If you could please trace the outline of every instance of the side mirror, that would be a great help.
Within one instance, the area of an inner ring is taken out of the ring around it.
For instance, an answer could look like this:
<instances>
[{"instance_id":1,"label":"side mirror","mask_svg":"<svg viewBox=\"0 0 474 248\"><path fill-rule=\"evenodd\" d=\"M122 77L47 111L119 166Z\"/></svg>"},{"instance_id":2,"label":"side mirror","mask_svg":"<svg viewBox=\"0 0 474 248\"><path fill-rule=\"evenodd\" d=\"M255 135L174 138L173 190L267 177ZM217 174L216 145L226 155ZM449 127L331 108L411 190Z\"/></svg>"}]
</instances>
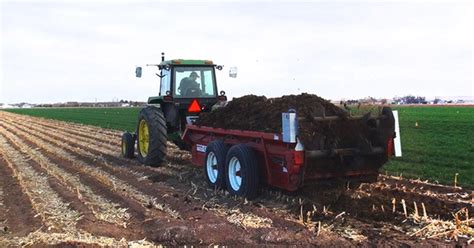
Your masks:
<instances>
[{"instance_id":1,"label":"side mirror","mask_svg":"<svg viewBox=\"0 0 474 248\"><path fill-rule=\"evenodd\" d=\"M234 78L238 77L237 76L237 67L230 67L229 72L229 77Z\"/></svg>"},{"instance_id":2,"label":"side mirror","mask_svg":"<svg viewBox=\"0 0 474 248\"><path fill-rule=\"evenodd\" d=\"M136 72L135 70L136 77L141 78L142 74L142 67L136 67Z\"/></svg>"}]
</instances>

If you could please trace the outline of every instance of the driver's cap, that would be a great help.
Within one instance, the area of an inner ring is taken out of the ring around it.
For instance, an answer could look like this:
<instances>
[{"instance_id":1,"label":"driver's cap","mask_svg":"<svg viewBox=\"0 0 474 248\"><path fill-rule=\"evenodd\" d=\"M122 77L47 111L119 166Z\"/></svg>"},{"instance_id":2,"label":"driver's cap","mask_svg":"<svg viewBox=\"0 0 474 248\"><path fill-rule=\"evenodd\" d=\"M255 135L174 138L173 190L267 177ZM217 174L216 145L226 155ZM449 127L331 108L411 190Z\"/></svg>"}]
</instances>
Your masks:
<instances>
[{"instance_id":1,"label":"driver's cap","mask_svg":"<svg viewBox=\"0 0 474 248\"><path fill-rule=\"evenodd\" d=\"M193 71L192 73L191 71L190 78L192 76L196 76L198 79L199 77L197 73Z\"/></svg>"}]
</instances>

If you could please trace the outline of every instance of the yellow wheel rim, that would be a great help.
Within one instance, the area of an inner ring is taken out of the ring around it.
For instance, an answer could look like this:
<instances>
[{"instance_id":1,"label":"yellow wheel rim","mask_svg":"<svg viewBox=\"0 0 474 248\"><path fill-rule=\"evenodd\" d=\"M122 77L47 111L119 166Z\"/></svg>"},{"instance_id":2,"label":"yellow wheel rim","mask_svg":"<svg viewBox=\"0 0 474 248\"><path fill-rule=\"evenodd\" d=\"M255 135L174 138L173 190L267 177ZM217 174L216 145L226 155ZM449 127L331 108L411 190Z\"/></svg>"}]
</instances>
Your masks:
<instances>
[{"instance_id":1,"label":"yellow wheel rim","mask_svg":"<svg viewBox=\"0 0 474 248\"><path fill-rule=\"evenodd\" d=\"M122 139L122 155L125 155L126 147L126 141L125 143Z\"/></svg>"},{"instance_id":2,"label":"yellow wheel rim","mask_svg":"<svg viewBox=\"0 0 474 248\"><path fill-rule=\"evenodd\" d=\"M143 119L142 119L139 124L138 136L139 140L138 139L140 153L142 157L146 157L148 153L149 141L149 132L147 122Z\"/></svg>"}]
</instances>

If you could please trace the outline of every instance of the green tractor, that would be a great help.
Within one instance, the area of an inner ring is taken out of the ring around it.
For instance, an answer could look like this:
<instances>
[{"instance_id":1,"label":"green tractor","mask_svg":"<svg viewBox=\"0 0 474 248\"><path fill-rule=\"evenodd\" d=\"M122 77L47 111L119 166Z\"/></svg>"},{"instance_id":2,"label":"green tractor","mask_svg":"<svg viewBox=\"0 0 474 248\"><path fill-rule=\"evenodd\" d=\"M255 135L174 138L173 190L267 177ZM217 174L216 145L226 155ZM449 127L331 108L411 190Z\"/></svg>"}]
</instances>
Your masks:
<instances>
[{"instance_id":1,"label":"green tractor","mask_svg":"<svg viewBox=\"0 0 474 248\"><path fill-rule=\"evenodd\" d=\"M135 135L126 131L122 136L122 156L126 158L135 158L135 142L137 142L137 159L143 164L151 166L158 166L165 160L168 139L175 143L180 149L187 149L186 145L181 139L181 135L184 131L187 124L193 123L201 112L206 112L211 111L212 107L217 104L222 104L226 102L227 98L224 91L218 92L216 80L215 69L222 70L222 66L214 64L211 60L185 60L181 59L169 60L165 60L163 52L161 64L149 64L146 66L157 66L160 72L155 74L160 78L160 88L158 96L149 97L147 106L142 109L139 113L137 126ZM136 77L141 77L142 71L142 67L136 67Z\"/></svg>"}]
</instances>

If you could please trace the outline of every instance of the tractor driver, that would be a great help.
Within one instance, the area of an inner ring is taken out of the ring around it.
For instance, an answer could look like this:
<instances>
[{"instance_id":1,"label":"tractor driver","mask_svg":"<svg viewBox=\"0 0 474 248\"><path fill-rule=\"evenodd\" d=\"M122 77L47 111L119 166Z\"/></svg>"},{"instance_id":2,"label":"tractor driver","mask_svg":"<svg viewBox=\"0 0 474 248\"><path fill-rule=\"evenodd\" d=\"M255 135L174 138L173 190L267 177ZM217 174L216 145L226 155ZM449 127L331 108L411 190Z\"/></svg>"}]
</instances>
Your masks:
<instances>
[{"instance_id":1,"label":"tractor driver","mask_svg":"<svg viewBox=\"0 0 474 248\"><path fill-rule=\"evenodd\" d=\"M178 89L179 90L181 95L189 94L188 90L191 89L198 89L199 91L200 86L198 82L196 82L196 79L199 78L198 74L194 71L190 73L189 77L183 78L180 83L180 85Z\"/></svg>"}]
</instances>

